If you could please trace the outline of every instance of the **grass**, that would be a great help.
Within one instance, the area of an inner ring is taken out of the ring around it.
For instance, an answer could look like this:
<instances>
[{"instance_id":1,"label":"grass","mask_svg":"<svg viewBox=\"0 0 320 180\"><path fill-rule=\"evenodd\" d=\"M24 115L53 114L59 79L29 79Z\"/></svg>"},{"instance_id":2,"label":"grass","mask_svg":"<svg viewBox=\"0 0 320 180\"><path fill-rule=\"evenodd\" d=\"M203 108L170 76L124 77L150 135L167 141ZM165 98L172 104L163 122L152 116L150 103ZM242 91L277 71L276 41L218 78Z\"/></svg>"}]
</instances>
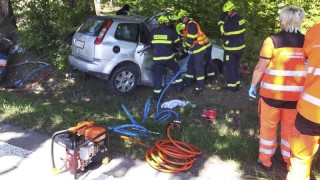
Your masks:
<instances>
[{"instance_id":1,"label":"grass","mask_svg":"<svg viewBox=\"0 0 320 180\"><path fill-rule=\"evenodd\" d=\"M59 75L53 75L32 88L34 90L25 92L1 89L0 96L0 119L5 122L14 124L27 129L33 129L40 132L50 134L74 126L82 120L93 120L98 124L108 126L114 126L131 123L121 106L123 103L136 121L152 131L158 132L161 134L137 139L151 147L158 139L166 139L166 129L167 123L154 124L152 121L155 115L156 104L151 105L150 112L146 123L142 124L141 119L147 99L152 96L152 88L140 86L132 95L122 96L111 94L108 90L104 81L93 78L86 79L80 73L76 73L75 79L67 79ZM285 179L285 174L280 168L273 173L266 173L254 167L258 154L258 132L257 101L248 99L246 86L237 94L227 94L219 90L222 80L216 84L207 86L204 92L198 96L194 96L189 88L179 95L170 89L165 96L165 100L176 99L187 100L196 104L195 109L189 106L174 109L180 114L181 130L172 132L173 138L187 143L194 144L202 149L204 158L216 156L225 161L233 160L239 163L245 179ZM117 134L110 133L110 151L120 156L144 159L145 147L124 140ZM6 80L0 86L4 87L24 75L19 73L25 72L26 67L15 67L15 73L9 73ZM203 120L200 115L203 109L218 109L218 118L212 122ZM319 177L319 171L320 163L315 160L314 164L313 173ZM249 76L244 76L244 84L248 84ZM280 153L276 152L275 159L281 159ZM276 161L274 166L279 166Z\"/></svg>"}]
</instances>

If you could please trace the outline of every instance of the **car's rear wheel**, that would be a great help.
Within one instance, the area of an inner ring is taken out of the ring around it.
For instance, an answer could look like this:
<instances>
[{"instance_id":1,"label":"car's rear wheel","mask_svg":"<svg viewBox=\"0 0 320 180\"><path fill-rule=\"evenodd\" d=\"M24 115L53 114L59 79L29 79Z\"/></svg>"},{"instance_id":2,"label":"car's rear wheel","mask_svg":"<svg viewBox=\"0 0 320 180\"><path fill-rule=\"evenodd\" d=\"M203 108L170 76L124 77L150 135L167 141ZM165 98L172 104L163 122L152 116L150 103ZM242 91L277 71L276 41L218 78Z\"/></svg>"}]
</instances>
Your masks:
<instances>
[{"instance_id":1,"label":"car's rear wheel","mask_svg":"<svg viewBox=\"0 0 320 180\"><path fill-rule=\"evenodd\" d=\"M114 92L118 94L122 94L124 95L132 92L135 88L137 84L139 76L138 70L133 66L124 66L118 68L112 73L111 77L108 81L108 87Z\"/></svg>"}]
</instances>

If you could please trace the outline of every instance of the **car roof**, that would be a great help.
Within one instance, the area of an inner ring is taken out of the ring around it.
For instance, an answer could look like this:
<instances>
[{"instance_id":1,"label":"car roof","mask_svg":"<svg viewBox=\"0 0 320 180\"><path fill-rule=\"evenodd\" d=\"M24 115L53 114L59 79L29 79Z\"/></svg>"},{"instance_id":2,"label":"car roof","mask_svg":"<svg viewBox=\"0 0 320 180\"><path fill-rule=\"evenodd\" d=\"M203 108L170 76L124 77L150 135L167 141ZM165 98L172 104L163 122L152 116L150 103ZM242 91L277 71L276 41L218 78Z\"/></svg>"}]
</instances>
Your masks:
<instances>
[{"instance_id":1,"label":"car roof","mask_svg":"<svg viewBox=\"0 0 320 180\"><path fill-rule=\"evenodd\" d=\"M116 16L94 16L91 18L104 19L113 19L113 21L129 22L138 23L144 22L144 19L140 17L136 16L119 15L114 15Z\"/></svg>"}]
</instances>

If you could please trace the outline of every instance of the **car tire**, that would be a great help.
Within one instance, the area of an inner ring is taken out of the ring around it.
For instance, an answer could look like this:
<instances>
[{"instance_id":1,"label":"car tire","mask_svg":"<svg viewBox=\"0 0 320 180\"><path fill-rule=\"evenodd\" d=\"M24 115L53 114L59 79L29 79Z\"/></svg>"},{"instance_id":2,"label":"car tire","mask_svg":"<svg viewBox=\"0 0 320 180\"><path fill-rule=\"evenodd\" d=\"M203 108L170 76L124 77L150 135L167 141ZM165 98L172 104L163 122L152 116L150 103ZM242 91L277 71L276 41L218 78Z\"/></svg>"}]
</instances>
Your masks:
<instances>
[{"instance_id":1,"label":"car tire","mask_svg":"<svg viewBox=\"0 0 320 180\"><path fill-rule=\"evenodd\" d=\"M138 70L133 66L124 66L116 69L112 74L108 81L108 85L109 89L116 93L121 95L125 95L131 93L135 88L137 84L139 76Z\"/></svg>"}]
</instances>

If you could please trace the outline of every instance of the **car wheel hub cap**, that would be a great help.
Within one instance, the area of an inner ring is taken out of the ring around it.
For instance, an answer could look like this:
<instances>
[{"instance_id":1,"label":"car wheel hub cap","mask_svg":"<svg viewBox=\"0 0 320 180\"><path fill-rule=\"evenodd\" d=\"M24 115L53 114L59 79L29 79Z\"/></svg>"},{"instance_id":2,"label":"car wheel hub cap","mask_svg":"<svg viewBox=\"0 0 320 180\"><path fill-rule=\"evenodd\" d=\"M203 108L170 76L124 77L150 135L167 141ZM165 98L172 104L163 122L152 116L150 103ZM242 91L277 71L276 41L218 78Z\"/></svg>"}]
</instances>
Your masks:
<instances>
[{"instance_id":1,"label":"car wheel hub cap","mask_svg":"<svg viewBox=\"0 0 320 180\"><path fill-rule=\"evenodd\" d=\"M134 77L133 73L129 72L130 71L125 71L121 73L117 76L115 84L116 84L117 89L123 92L129 91L134 85L135 81L135 77Z\"/></svg>"}]
</instances>

